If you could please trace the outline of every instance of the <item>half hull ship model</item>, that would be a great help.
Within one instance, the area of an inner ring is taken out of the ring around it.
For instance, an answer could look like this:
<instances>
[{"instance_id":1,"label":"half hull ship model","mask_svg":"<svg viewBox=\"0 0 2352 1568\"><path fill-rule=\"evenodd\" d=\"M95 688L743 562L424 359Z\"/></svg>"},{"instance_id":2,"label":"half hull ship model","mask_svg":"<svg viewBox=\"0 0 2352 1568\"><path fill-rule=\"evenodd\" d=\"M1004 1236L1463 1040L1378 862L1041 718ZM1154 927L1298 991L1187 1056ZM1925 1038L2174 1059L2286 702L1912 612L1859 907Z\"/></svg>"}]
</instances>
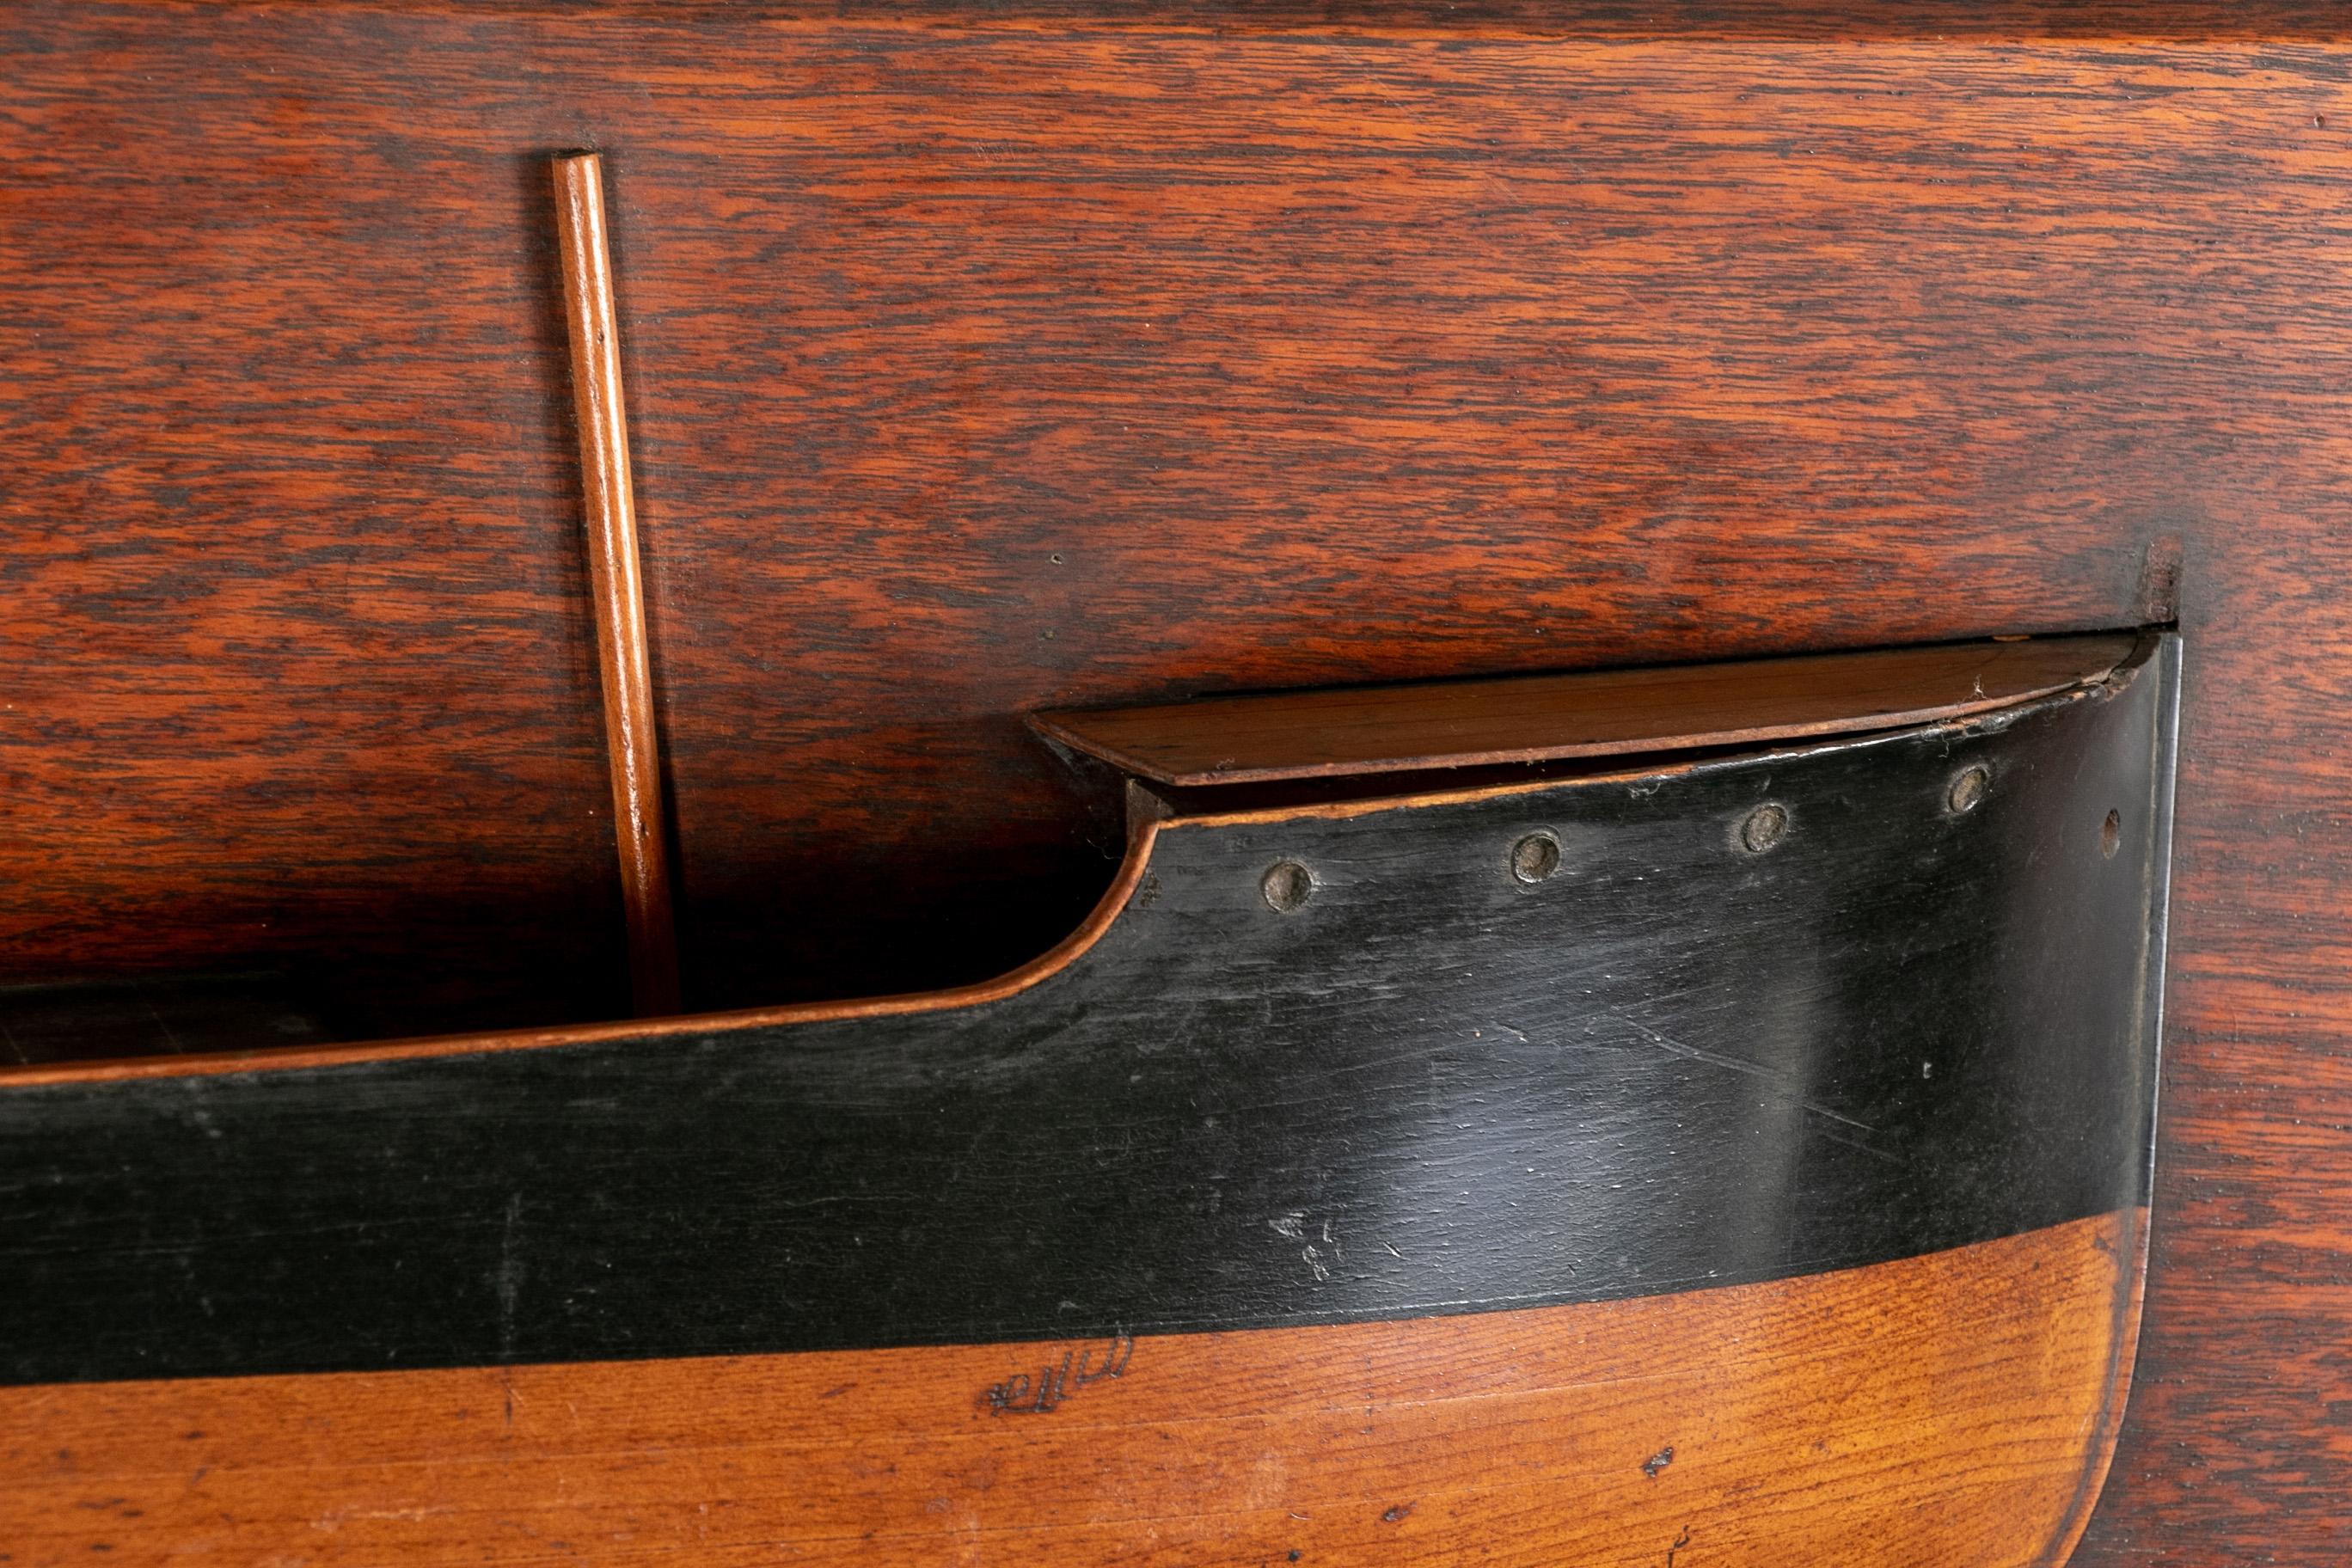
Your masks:
<instances>
[{"instance_id":1,"label":"half hull ship model","mask_svg":"<svg viewBox=\"0 0 2352 1568\"><path fill-rule=\"evenodd\" d=\"M2179 646L2154 633L2000 642L1728 666L1306 694L1039 718L1042 734L1125 775L1129 847L1099 909L1054 952L995 982L928 995L530 1034L20 1070L5 1083L5 1234L18 1284L0 1303L1 1416L16 1447L8 1521L44 1563L120 1535L257 1560L327 1528L329 1560L433 1563L661 1549L820 1561L1370 1562L1386 1551L1506 1563L1824 1560L1865 1531L1906 1531L1928 1562L2060 1560L2097 1494L2128 1386L2146 1247Z\"/></svg>"},{"instance_id":2,"label":"half hull ship model","mask_svg":"<svg viewBox=\"0 0 2352 1568\"><path fill-rule=\"evenodd\" d=\"M0 9L0 1564L1045 1564L1060 1567L2184 1568L2352 1557L2342 1390L2352 1270L2347 942L2352 321L2352 44L2336 10L2292 5L1446 4L677 4L56 0Z\"/></svg>"}]
</instances>

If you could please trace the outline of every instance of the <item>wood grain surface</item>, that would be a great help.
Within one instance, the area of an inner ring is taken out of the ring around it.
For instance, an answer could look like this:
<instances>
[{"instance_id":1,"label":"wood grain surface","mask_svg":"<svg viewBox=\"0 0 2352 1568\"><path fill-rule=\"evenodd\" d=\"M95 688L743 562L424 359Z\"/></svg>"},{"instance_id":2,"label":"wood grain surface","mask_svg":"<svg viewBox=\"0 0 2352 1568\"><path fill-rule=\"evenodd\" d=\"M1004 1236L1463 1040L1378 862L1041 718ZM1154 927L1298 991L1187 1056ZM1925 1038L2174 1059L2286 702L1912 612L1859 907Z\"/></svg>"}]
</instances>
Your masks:
<instances>
[{"instance_id":1,"label":"wood grain surface","mask_svg":"<svg viewBox=\"0 0 2352 1568\"><path fill-rule=\"evenodd\" d=\"M220 1561L312 1564L691 1561L707 1563L1424 1563L1762 1565L1885 1561L1868 1542L1902 1542L1895 1560L1926 1568L2020 1568L2058 1561L2105 1464L2128 1350L2141 1222L2132 1211L1873 1268L1642 1300L1414 1321L1134 1339L1122 1356L1103 1342L0 1389L0 1564ZM1058 1405L998 1411L991 1389L1034 1389L1066 1358L1095 1378L1057 1377Z\"/></svg>"},{"instance_id":2,"label":"wood grain surface","mask_svg":"<svg viewBox=\"0 0 2352 1568\"><path fill-rule=\"evenodd\" d=\"M1042 734L1150 781L1181 786L1355 775L1771 742L1957 719L2097 679L2131 653L2135 638L2128 635L1997 641L1786 659L1246 696L1144 708L1037 713L1032 721Z\"/></svg>"},{"instance_id":3,"label":"wood grain surface","mask_svg":"<svg viewBox=\"0 0 2352 1568\"><path fill-rule=\"evenodd\" d=\"M659 694L668 729L692 1005L909 989L997 973L1072 926L1108 874L1118 825L1024 733L1023 712L1289 686L1612 666L2134 624L2176 597L2189 641L2167 1095L2142 1377L2084 1563L2338 1562L2352 1458L2342 1398L2352 1311L2352 442L2340 414L2352 367L2352 51L2340 9L2286 5L1486 8L1283 7L1247 29L1201 5L1160 27L1039 5L975 25L724 8L42 4L0 12L0 428L7 431L0 833L11 983L280 967L356 1035L618 1016L624 970L542 174L548 152L597 145L611 167Z\"/></svg>"}]
</instances>

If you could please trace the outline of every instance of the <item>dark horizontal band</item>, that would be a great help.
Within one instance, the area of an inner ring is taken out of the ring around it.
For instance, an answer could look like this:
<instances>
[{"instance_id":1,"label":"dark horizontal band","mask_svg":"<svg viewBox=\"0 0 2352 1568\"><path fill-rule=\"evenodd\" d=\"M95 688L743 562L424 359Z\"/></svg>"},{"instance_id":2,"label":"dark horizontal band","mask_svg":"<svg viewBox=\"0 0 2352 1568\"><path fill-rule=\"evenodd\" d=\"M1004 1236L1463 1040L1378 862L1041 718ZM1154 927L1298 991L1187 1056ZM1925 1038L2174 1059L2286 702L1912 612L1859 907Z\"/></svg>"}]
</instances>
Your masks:
<instances>
[{"instance_id":1,"label":"dark horizontal band","mask_svg":"<svg viewBox=\"0 0 2352 1568\"><path fill-rule=\"evenodd\" d=\"M1341 1321L1657 1294L1888 1260L2127 1207L2143 1195L2153 1094L2177 647L2168 637L2106 684L1966 722L1630 778L1160 826L1129 904L1097 942L1038 984L971 1006L546 1048L0 1090L0 1375L18 1383L781 1352Z\"/></svg>"}]
</instances>

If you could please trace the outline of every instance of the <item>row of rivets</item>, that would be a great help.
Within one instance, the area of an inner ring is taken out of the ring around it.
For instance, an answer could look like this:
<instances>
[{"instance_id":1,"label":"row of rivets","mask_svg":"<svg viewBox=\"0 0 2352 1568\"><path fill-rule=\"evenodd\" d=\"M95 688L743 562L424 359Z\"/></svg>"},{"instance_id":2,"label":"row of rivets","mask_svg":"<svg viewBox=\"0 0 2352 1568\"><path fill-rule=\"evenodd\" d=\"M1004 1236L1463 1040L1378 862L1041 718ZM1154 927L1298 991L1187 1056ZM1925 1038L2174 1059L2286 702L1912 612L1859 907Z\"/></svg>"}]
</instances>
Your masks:
<instances>
[{"instance_id":1,"label":"row of rivets","mask_svg":"<svg viewBox=\"0 0 2352 1568\"><path fill-rule=\"evenodd\" d=\"M1301 908L1312 898L1316 885L1312 873L1302 863L1286 858L1267 868L1261 880L1261 891L1266 904L1277 912L1291 913ZM1524 836L1514 845L1508 861L1511 876L1521 884L1531 885L1546 880L1559 869L1562 853L1558 839L1549 832L1538 831ZM1772 849L1786 837L1791 819L1787 806L1769 801L1753 808L1740 823L1736 838L1740 847L1759 855ZM1990 775L1987 767L1975 763L1955 775L1948 787L1945 805L1953 816L1966 815L1978 807L1989 794ZM2120 812L2111 809L2101 826L2100 845L2103 856L2111 859L2120 847Z\"/></svg>"}]
</instances>

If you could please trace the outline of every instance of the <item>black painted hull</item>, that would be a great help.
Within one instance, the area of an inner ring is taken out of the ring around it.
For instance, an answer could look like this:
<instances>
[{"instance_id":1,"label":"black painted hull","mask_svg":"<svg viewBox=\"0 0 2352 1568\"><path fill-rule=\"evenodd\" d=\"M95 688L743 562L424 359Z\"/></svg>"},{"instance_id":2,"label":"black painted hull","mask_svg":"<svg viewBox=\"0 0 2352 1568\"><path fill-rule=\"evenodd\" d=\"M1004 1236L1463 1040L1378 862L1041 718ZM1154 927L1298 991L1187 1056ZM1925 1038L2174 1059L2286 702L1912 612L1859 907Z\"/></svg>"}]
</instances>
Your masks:
<instances>
[{"instance_id":1,"label":"black painted hull","mask_svg":"<svg viewBox=\"0 0 2352 1568\"><path fill-rule=\"evenodd\" d=\"M1409 1318L1664 1293L1878 1263L2135 1207L2144 1201L2156 1079L2177 644L2164 638L2106 684L1976 721L1631 774L1403 800L1173 819L1140 832L1118 916L1065 962L997 998L710 1032L13 1087L0 1092L0 1376L19 1383L347 1371L886 1347ZM1531 884L1512 873L1513 847L1536 832L1558 841L1559 870ZM1280 913L1260 884L1285 859L1309 868L1312 897ZM1741 828L1768 802L1786 810L1786 834L1759 854ZM1990 772L1982 803L1956 813L1951 781L1972 765Z\"/></svg>"}]
</instances>

